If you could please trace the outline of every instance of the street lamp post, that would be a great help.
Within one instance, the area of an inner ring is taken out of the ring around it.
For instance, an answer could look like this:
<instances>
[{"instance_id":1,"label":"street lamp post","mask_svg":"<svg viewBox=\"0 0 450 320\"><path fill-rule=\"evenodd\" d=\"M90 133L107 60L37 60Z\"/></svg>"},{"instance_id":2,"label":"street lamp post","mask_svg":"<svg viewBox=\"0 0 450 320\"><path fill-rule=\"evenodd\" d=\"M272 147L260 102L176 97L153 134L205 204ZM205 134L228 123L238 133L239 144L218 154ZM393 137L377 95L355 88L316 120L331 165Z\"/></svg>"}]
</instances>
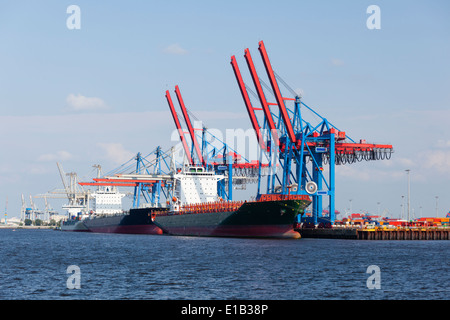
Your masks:
<instances>
[{"instance_id":1,"label":"street lamp post","mask_svg":"<svg viewBox=\"0 0 450 320\"><path fill-rule=\"evenodd\" d=\"M410 169L406 169L408 170L404 170L407 172L408 178L408 196L407 211L408 221L410 221Z\"/></svg>"},{"instance_id":2,"label":"street lamp post","mask_svg":"<svg viewBox=\"0 0 450 320\"><path fill-rule=\"evenodd\" d=\"M436 217L438 217L438 196L434 197L436 198Z\"/></svg>"},{"instance_id":3,"label":"street lamp post","mask_svg":"<svg viewBox=\"0 0 450 320\"><path fill-rule=\"evenodd\" d=\"M404 215L404 197L402 194L401 199L402 197L401 208L401 214L400 218L403 219Z\"/></svg>"}]
</instances>

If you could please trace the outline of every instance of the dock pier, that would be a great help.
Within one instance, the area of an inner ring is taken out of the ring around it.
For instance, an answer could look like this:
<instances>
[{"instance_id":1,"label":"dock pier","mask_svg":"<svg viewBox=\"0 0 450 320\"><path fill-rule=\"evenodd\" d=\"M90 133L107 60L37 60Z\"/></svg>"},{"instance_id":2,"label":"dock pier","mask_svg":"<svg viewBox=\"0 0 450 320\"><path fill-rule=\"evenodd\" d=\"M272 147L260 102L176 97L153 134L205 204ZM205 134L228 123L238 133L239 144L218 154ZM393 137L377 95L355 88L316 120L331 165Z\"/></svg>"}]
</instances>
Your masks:
<instances>
[{"instance_id":1,"label":"dock pier","mask_svg":"<svg viewBox=\"0 0 450 320\"><path fill-rule=\"evenodd\" d=\"M374 229L352 228L303 228L294 230L300 233L302 238L342 239L365 240L450 240L450 228L439 228L403 229Z\"/></svg>"}]
</instances>

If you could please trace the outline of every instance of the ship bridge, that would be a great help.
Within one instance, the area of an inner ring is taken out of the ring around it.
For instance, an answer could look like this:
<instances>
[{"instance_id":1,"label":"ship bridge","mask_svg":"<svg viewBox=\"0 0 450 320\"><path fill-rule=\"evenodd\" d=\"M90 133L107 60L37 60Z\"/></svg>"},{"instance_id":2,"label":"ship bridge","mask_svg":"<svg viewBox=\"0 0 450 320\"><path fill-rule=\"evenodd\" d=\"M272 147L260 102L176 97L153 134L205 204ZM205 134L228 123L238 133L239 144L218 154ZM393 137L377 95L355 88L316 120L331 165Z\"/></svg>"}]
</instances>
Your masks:
<instances>
[{"instance_id":1,"label":"ship bridge","mask_svg":"<svg viewBox=\"0 0 450 320\"><path fill-rule=\"evenodd\" d=\"M189 204L209 202L214 202L219 200L217 189L217 182L224 179L225 175L219 175L212 171L207 171L204 167L194 166L186 166L183 171L173 175L174 181L174 194L173 203L174 207Z\"/></svg>"}]
</instances>

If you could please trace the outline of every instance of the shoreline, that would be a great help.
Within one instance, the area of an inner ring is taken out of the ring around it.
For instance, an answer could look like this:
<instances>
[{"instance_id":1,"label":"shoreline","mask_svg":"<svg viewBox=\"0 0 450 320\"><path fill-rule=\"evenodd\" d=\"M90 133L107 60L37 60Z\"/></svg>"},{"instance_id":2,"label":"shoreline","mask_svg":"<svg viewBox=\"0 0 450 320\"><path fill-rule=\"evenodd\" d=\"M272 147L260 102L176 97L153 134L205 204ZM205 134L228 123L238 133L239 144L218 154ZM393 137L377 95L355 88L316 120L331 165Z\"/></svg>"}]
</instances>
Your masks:
<instances>
[{"instance_id":1,"label":"shoreline","mask_svg":"<svg viewBox=\"0 0 450 320\"><path fill-rule=\"evenodd\" d=\"M0 225L0 229L55 229L58 227L54 226L22 226L4 225Z\"/></svg>"}]
</instances>

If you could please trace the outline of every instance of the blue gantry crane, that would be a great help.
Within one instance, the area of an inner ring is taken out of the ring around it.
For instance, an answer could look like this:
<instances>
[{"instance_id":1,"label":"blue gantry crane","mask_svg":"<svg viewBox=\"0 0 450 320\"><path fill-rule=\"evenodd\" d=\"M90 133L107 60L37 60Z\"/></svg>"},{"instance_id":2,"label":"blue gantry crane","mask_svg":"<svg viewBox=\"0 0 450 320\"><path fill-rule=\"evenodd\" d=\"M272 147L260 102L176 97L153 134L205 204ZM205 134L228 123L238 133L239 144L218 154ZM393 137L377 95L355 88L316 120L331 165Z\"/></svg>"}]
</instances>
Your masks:
<instances>
[{"instance_id":1,"label":"blue gantry crane","mask_svg":"<svg viewBox=\"0 0 450 320\"><path fill-rule=\"evenodd\" d=\"M335 166L354 163L358 161L389 159L393 151L392 145L371 144L362 139L357 143L302 101L300 96L293 91L274 71L270 62L264 43L260 40L258 48L270 83L270 87L259 77L249 49L244 49L244 56L255 88L256 94L244 82L235 56L231 56L231 64L241 93L260 147L260 155L259 164L268 163L269 169L267 175L259 174L258 183L257 198L263 193L272 194L291 194L310 195L312 199L312 218L304 220L315 226L319 224L326 226L335 223ZM320 120L314 124L305 120L303 113L306 110L311 112ZM327 217L322 217L324 197L328 197L329 208ZM283 96L280 89L279 82L283 84L293 96L291 97ZM259 102L258 106L254 107L249 96L249 92L256 96ZM256 111L262 111L263 116L258 118ZM269 102L268 97L274 98L275 102Z\"/></svg>"}]
</instances>

